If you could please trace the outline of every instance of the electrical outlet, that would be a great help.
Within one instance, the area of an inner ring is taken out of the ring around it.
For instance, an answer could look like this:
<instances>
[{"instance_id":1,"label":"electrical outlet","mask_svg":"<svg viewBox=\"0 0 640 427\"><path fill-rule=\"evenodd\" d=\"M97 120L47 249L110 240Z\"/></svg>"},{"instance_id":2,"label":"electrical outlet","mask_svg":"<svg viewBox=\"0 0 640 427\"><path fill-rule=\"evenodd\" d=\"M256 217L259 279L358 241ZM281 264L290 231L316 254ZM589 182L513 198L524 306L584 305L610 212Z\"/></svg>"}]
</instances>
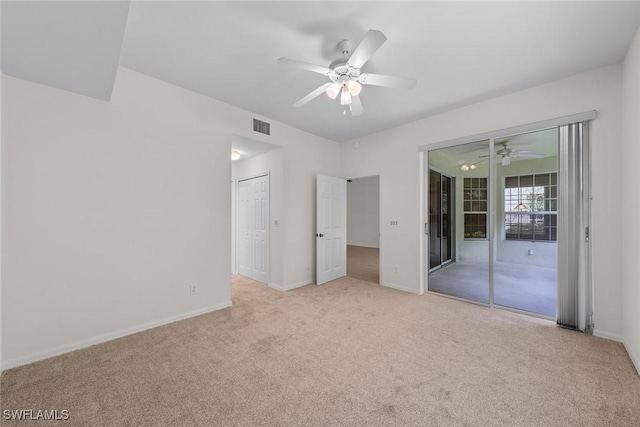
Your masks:
<instances>
[{"instance_id":1,"label":"electrical outlet","mask_svg":"<svg viewBox=\"0 0 640 427\"><path fill-rule=\"evenodd\" d=\"M198 292L198 285L197 283L193 283L191 284L190 285L190 295L196 295Z\"/></svg>"},{"instance_id":2,"label":"electrical outlet","mask_svg":"<svg viewBox=\"0 0 640 427\"><path fill-rule=\"evenodd\" d=\"M394 267L394 272L397 273L399 272L399 267L397 266Z\"/></svg>"}]
</instances>

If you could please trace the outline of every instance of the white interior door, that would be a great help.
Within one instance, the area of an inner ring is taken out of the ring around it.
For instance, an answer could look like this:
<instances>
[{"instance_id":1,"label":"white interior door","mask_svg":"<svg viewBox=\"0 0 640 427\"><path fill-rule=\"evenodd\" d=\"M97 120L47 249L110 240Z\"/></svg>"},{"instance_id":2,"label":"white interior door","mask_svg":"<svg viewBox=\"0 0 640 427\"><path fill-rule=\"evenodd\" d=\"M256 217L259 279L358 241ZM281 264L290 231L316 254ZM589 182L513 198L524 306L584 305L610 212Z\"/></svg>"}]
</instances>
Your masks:
<instances>
[{"instance_id":1,"label":"white interior door","mask_svg":"<svg viewBox=\"0 0 640 427\"><path fill-rule=\"evenodd\" d=\"M264 283L268 283L269 255L269 176L263 176L251 180L253 185L252 195L253 207L253 214L252 245L253 249L252 278Z\"/></svg>"},{"instance_id":2,"label":"white interior door","mask_svg":"<svg viewBox=\"0 0 640 427\"><path fill-rule=\"evenodd\" d=\"M251 181L239 181L238 201L238 237L237 241L238 249L238 274L248 277L252 277L251 248L252 223L250 218L251 214Z\"/></svg>"},{"instance_id":3,"label":"white interior door","mask_svg":"<svg viewBox=\"0 0 640 427\"><path fill-rule=\"evenodd\" d=\"M318 174L316 193L317 198L316 211L316 283L319 285L346 275L346 180Z\"/></svg>"},{"instance_id":4,"label":"white interior door","mask_svg":"<svg viewBox=\"0 0 640 427\"><path fill-rule=\"evenodd\" d=\"M238 244L239 274L268 284L269 275L269 176L262 176L239 182L238 229Z\"/></svg>"}]
</instances>

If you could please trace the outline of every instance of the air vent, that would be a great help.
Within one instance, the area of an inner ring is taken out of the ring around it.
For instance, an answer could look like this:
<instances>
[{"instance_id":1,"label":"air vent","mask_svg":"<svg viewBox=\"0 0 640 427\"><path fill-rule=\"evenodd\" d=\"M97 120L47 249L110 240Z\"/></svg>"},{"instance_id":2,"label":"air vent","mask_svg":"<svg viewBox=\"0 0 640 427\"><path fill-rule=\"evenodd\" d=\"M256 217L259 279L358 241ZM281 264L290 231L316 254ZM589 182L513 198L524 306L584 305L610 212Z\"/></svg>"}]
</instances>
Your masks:
<instances>
[{"instance_id":1,"label":"air vent","mask_svg":"<svg viewBox=\"0 0 640 427\"><path fill-rule=\"evenodd\" d=\"M259 120L254 118L253 121L253 131L263 134L268 135L270 135L270 123Z\"/></svg>"}]
</instances>

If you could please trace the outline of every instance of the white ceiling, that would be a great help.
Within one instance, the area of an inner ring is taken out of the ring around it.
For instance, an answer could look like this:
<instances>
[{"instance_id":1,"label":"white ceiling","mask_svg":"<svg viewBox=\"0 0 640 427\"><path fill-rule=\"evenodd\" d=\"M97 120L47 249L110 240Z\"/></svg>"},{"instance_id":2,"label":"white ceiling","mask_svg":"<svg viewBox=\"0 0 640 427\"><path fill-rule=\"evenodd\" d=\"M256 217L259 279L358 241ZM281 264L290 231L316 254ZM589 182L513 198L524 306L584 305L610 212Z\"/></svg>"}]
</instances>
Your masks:
<instances>
[{"instance_id":1,"label":"white ceiling","mask_svg":"<svg viewBox=\"0 0 640 427\"><path fill-rule=\"evenodd\" d=\"M2 1L2 70L5 74L42 84L104 100L110 100L117 71L121 47L128 16L129 2L52 2Z\"/></svg>"},{"instance_id":2,"label":"white ceiling","mask_svg":"<svg viewBox=\"0 0 640 427\"><path fill-rule=\"evenodd\" d=\"M443 111L622 61L640 22L640 3L634 2L273 2L144 2L131 2L119 61L121 65L335 141L344 141L396 126ZM356 44L369 28L381 30L389 39L363 68L364 72L411 76L418 79L418 86L412 90L366 86L361 95L366 114L358 117L343 116L339 103L323 95L300 109L292 107L293 103L326 81L326 77L306 71L278 67L276 60L282 56L325 66L340 55L333 46L346 37ZM32 40L41 31L32 25L22 30L30 17L3 6L3 70L10 69L13 76L33 80L32 73L47 75L51 61L33 61L34 54L51 57L51 45L58 50L63 43L71 53L90 42L100 46L100 40L66 37L59 23L89 23L87 10L100 3L88 2L85 8L69 6L49 24L58 30ZM59 65L68 74L58 71L44 83L56 86L56 79L63 80L78 75L77 58L63 59ZM81 58L94 66L85 68L89 73L96 72L106 55L101 58ZM30 58L31 66L15 67L22 57ZM36 13L42 3L33 3L31 14ZM7 46L14 54L6 55Z\"/></svg>"}]
</instances>

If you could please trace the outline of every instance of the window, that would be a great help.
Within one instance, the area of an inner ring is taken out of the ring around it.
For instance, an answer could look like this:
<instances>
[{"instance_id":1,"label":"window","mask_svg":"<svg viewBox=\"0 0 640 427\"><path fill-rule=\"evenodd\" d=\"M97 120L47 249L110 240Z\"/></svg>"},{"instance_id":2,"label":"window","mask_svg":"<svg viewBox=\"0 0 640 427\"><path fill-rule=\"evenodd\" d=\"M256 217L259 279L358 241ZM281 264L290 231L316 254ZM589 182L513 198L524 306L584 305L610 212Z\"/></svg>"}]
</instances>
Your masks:
<instances>
[{"instance_id":1,"label":"window","mask_svg":"<svg viewBox=\"0 0 640 427\"><path fill-rule=\"evenodd\" d=\"M488 178L464 178L464 239L487 239L487 217L488 195Z\"/></svg>"},{"instance_id":2,"label":"window","mask_svg":"<svg viewBox=\"0 0 640 427\"><path fill-rule=\"evenodd\" d=\"M557 173L548 173L505 177L504 201L505 223L505 236L506 240L557 241Z\"/></svg>"}]
</instances>

